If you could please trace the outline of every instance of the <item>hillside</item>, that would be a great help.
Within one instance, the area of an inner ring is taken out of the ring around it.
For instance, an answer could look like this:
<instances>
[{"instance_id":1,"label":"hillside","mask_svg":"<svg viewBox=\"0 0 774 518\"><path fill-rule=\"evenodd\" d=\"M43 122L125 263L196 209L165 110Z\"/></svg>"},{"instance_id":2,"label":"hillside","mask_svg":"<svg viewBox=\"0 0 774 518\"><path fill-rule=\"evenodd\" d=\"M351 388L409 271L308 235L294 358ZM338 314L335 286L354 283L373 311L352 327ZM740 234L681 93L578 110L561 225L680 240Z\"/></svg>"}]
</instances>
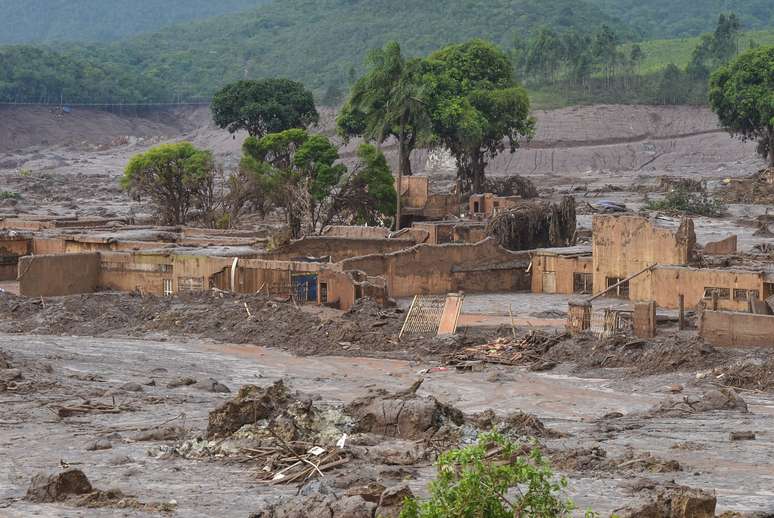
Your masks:
<instances>
[{"instance_id":1,"label":"hillside","mask_svg":"<svg viewBox=\"0 0 774 518\"><path fill-rule=\"evenodd\" d=\"M141 0L121 1L99 0L0 0L0 44L27 43L111 41L144 32L154 31L178 22L215 16L255 8L266 0Z\"/></svg>"},{"instance_id":2,"label":"hillside","mask_svg":"<svg viewBox=\"0 0 774 518\"><path fill-rule=\"evenodd\" d=\"M632 32L619 22L583 0L431 0L419 2L412 0L285 0L272 3L261 9L199 22L178 25L174 28L132 39L104 50L93 51L96 58L137 65L170 85L183 95L200 95L212 92L213 87L247 76L283 76L303 80L309 87L318 91L331 84L345 84L351 67L361 65L368 50L380 46L392 39L398 40L409 54L427 53L446 44L481 36L507 48L515 35L526 36L536 27L547 25L561 31L569 29L590 30L607 23L625 35Z\"/></svg>"},{"instance_id":3,"label":"hillside","mask_svg":"<svg viewBox=\"0 0 774 518\"><path fill-rule=\"evenodd\" d=\"M637 30L643 39L669 38L695 36L712 30L719 15L723 13L735 12L740 18L744 29L756 29L774 26L774 11L771 0L599 0L588 0L608 14L618 18Z\"/></svg>"}]
</instances>

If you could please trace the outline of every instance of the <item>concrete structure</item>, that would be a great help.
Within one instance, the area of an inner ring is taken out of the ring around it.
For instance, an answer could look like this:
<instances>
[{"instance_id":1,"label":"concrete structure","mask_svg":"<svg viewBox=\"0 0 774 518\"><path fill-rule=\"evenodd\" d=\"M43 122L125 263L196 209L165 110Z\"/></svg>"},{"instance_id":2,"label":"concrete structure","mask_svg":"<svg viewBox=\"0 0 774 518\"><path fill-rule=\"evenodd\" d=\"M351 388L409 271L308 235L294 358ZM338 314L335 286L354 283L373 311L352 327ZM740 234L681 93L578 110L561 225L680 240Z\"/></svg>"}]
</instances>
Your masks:
<instances>
[{"instance_id":1,"label":"concrete structure","mask_svg":"<svg viewBox=\"0 0 774 518\"><path fill-rule=\"evenodd\" d=\"M413 223L412 228L426 232L428 236L423 242L428 244L437 245L451 243L476 243L486 239L486 223L476 221L458 220L444 220L438 221L417 222Z\"/></svg>"},{"instance_id":2,"label":"concrete structure","mask_svg":"<svg viewBox=\"0 0 774 518\"><path fill-rule=\"evenodd\" d=\"M704 311L701 316L699 327L701 336L709 343L717 346L740 347L774 347L774 315L758 315L747 313L720 311Z\"/></svg>"},{"instance_id":3,"label":"concrete structure","mask_svg":"<svg viewBox=\"0 0 774 518\"><path fill-rule=\"evenodd\" d=\"M737 235L733 235L719 241L707 243L704 245L703 252L706 255L725 255L732 254L737 252Z\"/></svg>"},{"instance_id":4,"label":"concrete structure","mask_svg":"<svg viewBox=\"0 0 774 518\"><path fill-rule=\"evenodd\" d=\"M692 219L683 219L677 229L662 226L654 220L649 220L639 216L622 215L618 216L594 216L592 225L593 283L596 293L650 266L657 265L687 265L691 263L696 242ZM619 287L611 295L634 300L651 300L649 281L641 276Z\"/></svg>"},{"instance_id":5,"label":"concrete structure","mask_svg":"<svg viewBox=\"0 0 774 518\"><path fill-rule=\"evenodd\" d=\"M486 219L493 217L503 210L507 210L517 205L523 200L520 196L499 196L489 193L483 194L475 194L470 196L468 206L469 213L473 218Z\"/></svg>"},{"instance_id":6,"label":"concrete structure","mask_svg":"<svg viewBox=\"0 0 774 518\"><path fill-rule=\"evenodd\" d=\"M531 257L531 288L533 293L584 294L594 294L592 247L580 245L572 247L541 249L533 251Z\"/></svg>"},{"instance_id":7,"label":"concrete structure","mask_svg":"<svg viewBox=\"0 0 774 518\"><path fill-rule=\"evenodd\" d=\"M79 254L68 254L33 256L26 256L19 259L19 289L21 296L36 297L55 295L67 295L92 292L96 291L99 284L100 268L100 257L98 253L83 253Z\"/></svg>"},{"instance_id":8,"label":"concrete structure","mask_svg":"<svg viewBox=\"0 0 774 518\"><path fill-rule=\"evenodd\" d=\"M428 176L403 176L400 188L398 189L398 179L395 180L396 190L400 193L402 204L402 222L401 227L409 226L414 221L438 220L444 219L451 215L459 215L460 200L455 195L431 193Z\"/></svg>"},{"instance_id":9,"label":"concrete structure","mask_svg":"<svg viewBox=\"0 0 774 518\"><path fill-rule=\"evenodd\" d=\"M32 253L32 243L30 234L13 231L8 232L0 232L0 281L6 281L15 280L17 276L19 258Z\"/></svg>"},{"instance_id":10,"label":"concrete structure","mask_svg":"<svg viewBox=\"0 0 774 518\"><path fill-rule=\"evenodd\" d=\"M510 252L499 246L492 238L474 244L448 244L435 246L424 244L389 254L372 255L344 260L341 264L343 271L361 271L370 276L384 277L391 297L405 297L420 294L438 294L454 292L487 292L528 291L530 286L529 275L526 271L530 261L528 252Z\"/></svg>"}]
</instances>

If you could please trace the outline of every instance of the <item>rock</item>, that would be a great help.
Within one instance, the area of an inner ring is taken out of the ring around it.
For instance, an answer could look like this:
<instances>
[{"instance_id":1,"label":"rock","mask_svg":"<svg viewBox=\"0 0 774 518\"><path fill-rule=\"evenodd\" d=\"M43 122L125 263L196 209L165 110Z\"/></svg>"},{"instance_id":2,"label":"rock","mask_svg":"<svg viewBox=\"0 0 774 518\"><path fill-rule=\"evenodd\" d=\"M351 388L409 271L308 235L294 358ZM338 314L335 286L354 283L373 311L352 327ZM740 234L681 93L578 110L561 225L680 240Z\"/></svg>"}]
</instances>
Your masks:
<instances>
[{"instance_id":1,"label":"rock","mask_svg":"<svg viewBox=\"0 0 774 518\"><path fill-rule=\"evenodd\" d=\"M374 433L386 436L412 440L426 438L433 435L444 423L451 422L459 426L463 424L464 420L462 413L457 409L439 402L433 396L417 396L416 389L419 384L401 393L391 394L383 390L371 391L367 396L355 399L345 408L345 412L355 419L354 433Z\"/></svg>"},{"instance_id":2,"label":"rock","mask_svg":"<svg viewBox=\"0 0 774 518\"><path fill-rule=\"evenodd\" d=\"M138 433L131 438L131 440L137 442L160 441L176 440L185 436L185 430L179 427L164 427Z\"/></svg>"},{"instance_id":3,"label":"rock","mask_svg":"<svg viewBox=\"0 0 774 518\"><path fill-rule=\"evenodd\" d=\"M678 384L674 384L667 387L668 391L674 394L683 392L684 388L682 385Z\"/></svg>"},{"instance_id":4,"label":"rock","mask_svg":"<svg viewBox=\"0 0 774 518\"><path fill-rule=\"evenodd\" d=\"M104 439L100 439L88 445L86 448L87 451L96 451L112 449L112 445L109 440Z\"/></svg>"},{"instance_id":5,"label":"rock","mask_svg":"<svg viewBox=\"0 0 774 518\"><path fill-rule=\"evenodd\" d=\"M373 518L376 505L359 497L347 496L339 498L332 495L325 495L317 493L309 496L300 496L278 500L265 506L258 512L250 516L250 518L316 518L320 517L331 518Z\"/></svg>"},{"instance_id":6,"label":"rock","mask_svg":"<svg viewBox=\"0 0 774 518\"><path fill-rule=\"evenodd\" d=\"M345 493L346 496L359 496L366 501L378 504L380 501L382 495L386 488L383 485L376 482L374 482L367 484L348 488Z\"/></svg>"},{"instance_id":7,"label":"rock","mask_svg":"<svg viewBox=\"0 0 774 518\"><path fill-rule=\"evenodd\" d=\"M146 386L156 386L156 381L153 379L149 379L151 380L147 380L144 384Z\"/></svg>"},{"instance_id":8,"label":"rock","mask_svg":"<svg viewBox=\"0 0 774 518\"><path fill-rule=\"evenodd\" d=\"M529 370L533 372L543 372L553 370L559 363L552 361L539 361L530 365Z\"/></svg>"},{"instance_id":9,"label":"rock","mask_svg":"<svg viewBox=\"0 0 774 518\"><path fill-rule=\"evenodd\" d=\"M128 392L142 392L143 388L140 384L131 382L125 384L120 387L120 390Z\"/></svg>"},{"instance_id":10,"label":"rock","mask_svg":"<svg viewBox=\"0 0 774 518\"><path fill-rule=\"evenodd\" d=\"M375 514L382 518L398 518L403 507L403 504L406 498L413 498L413 493L409 487L405 483L385 489L380 498L379 505Z\"/></svg>"},{"instance_id":11,"label":"rock","mask_svg":"<svg viewBox=\"0 0 774 518\"><path fill-rule=\"evenodd\" d=\"M292 399L291 395L281 379L270 386L263 388L252 385L246 385L241 388L236 396L213 411L209 415L207 431L207 438L225 437L231 435L245 425L254 423L260 420L269 418L275 414L278 408L285 408Z\"/></svg>"},{"instance_id":12,"label":"rock","mask_svg":"<svg viewBox=\"0 0 774 518\"><path fill-rule=\"evenodd\" d=\"M755 432L749 431L743 431L739 432L730 432L730 441L756 440L756 436Z\"/></svg>"},{"instance_id":13,"label":"rock","mask_svg":"<svg viewBox=\"0 0 774 518\"><path fill-rule=\"evenodd\" d=\"M72 469L58 474L52 475L39 474L33 477L25 497L26 500L37 503L47 503L63 501L72 496L91 493L93 489L88 479L82 471L76 469Z\"/></svg>"},{"instance_id":14,"label":"rock","mask_svg":"<svg viewBox=\"0 0 774 518\"><path fill-rule=\"evenodd\" d=\"M637 508L627 508L616 514L622 518L715 518L716 496L699 489L695 489L682 486L674 486L666 488L657 488L651 500Z\"/></svg>"},{"instance_id":15,"label":"rock","mask_svg":"<svg viewBox=\"0 0 774 518\"><path fill-rule=\"evenodd\" d=\"M22 379L22 375L20 369L11 368L6 369L0 369L0 381L8 383L9 382Z\"/></svg>"},{"instance_id":16,"label":"rock","mask_svg":"<svg viewBox=\"0 0 774 518\"><path fill-rule=\"evenodd\" d=\"M716 497L702 490L685 488L671 495L671 515L675 518L715 518Z\"/></svg>"},{"instance_id":17,"label":"rock","mask_svg":"<svg viewBox=\"0 0 774 518\"><path fill-rule=\"evenodd\" d=\"M188 377L180 377L174 379L167 384L167 388L176 388L184 386L188 386L196 384L197 381L195 379Z\"/></svg>"},{"instance_id":18,"label":"rock","mask_svg":"<svg viewBox=\"0 0 774 518\"><path fill-rule=\"evenodd\" d=\"M218 393L230 393L231 391L227 386L211 378L206 380L199 380L193 387L207 392Z\"/></svg>"},{"instance_id":19,"label":"rock","mask_svg":"<svg viewBox=\"0 0 774 518\"><path fill-rule=\"evenodd\" d=\"M748 412L748 407L746 403L733 389L727 388L721 388L719 389L711 389L704 393L700 402L692 406L694 410L699 412L717 410L737 410L743 412Z\"/></svg>"}]
</instances>

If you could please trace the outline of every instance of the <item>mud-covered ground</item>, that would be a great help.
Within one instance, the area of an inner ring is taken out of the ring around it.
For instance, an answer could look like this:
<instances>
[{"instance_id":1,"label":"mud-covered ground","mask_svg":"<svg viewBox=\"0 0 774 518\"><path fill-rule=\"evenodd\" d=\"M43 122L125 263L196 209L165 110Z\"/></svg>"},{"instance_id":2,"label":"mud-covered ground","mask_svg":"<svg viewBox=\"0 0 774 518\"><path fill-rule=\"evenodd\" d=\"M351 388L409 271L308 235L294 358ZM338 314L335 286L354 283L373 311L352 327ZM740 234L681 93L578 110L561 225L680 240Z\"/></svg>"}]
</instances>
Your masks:
<instances>
[{"instance_id":1,"label":"mud-covered ground","mask_svg":"<svg viewBox=\"0 0 774 518\"><path fill-rule=\"evenodd\" d=\"M60 336L0 335L4 365L20 372L10 390L1 391L0 446L0 513L4 516L158 516L157 508L170 509L178 516L246 517L265 508L278 497L293 498L298 486L272 486L260 481L263 464L243 456L192 458L162 453L207 433L209 412L232 398L241 385L253 384L266 388L279 379L295 390L314 395L315 401L347 404L376 388L398 393L411 385L424 369L441 363L323 356L303 359L271 348L177 339L164 341ZM641 377L621 376L622 369L602 369L596 377L577 377L571 364L562 364L550 373L533 373L519 367L489 365L473 371L433 370L425 375L417 396L432 396L470 416L490 409L500 417L519 411L534 415L552 434L536 433L545 453L570 480L568 493L582 509L589 507L606 514L625 505L635 505L647 497L643 488L671 482L717 492L718 511L772 511L774 396L771 392L741 391L748 412L736 404L701 406L707 392L717 388L715 379L697 379L695 370ZM326 481L339 487L371 481L388 487L405 481L416 495L426 495L426 484L433 475L431 456L414 463L390 460L390 454L373 446L367 454L362 459L326 473ZM66 468L83 470L96 489L117 489L137 503L131 508L113 500L104 507L83 509L70 502L40 504L23 499L31 478L37 473L60 474ZM741 431L755 431L755 440L731 441L730 433ZM163 438L152 432L173 427L181 436ZM211 392L214 380L232 392ZM95 409L69 414L60 409L85 407ZM173 386L180 378L191 378L196 384Z\"/></svg>"}]
</instances>

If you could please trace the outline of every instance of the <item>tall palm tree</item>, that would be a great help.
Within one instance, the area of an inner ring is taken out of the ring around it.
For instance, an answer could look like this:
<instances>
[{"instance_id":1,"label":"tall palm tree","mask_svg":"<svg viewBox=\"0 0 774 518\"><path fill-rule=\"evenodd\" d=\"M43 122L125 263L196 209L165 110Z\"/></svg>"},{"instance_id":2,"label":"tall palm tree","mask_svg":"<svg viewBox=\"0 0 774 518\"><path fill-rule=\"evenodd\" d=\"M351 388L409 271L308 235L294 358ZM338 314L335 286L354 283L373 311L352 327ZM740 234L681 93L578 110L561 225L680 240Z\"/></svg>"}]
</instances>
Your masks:
<instances>
[{"instance_id":1,"label":"tall palm tree","mask_svg":"<svg viewBox=\"0 0 774 518\"><path fill-rule=\"evenodd\" d=\"M391 136L396 138L399 152L398 169L398 189L396 217L396 230L400 230L401 212L401 195L402 179L404 175L411 175L410 154L430 126L425 103L422 99L422 90L420 78L419 61L404 59L398 42L390 42L384 48L372 51L368 58L369 72L354 85L349 102L350 106L362 113L364 120L363 137L382 143Z\"/></svg>"}]
</instances>

